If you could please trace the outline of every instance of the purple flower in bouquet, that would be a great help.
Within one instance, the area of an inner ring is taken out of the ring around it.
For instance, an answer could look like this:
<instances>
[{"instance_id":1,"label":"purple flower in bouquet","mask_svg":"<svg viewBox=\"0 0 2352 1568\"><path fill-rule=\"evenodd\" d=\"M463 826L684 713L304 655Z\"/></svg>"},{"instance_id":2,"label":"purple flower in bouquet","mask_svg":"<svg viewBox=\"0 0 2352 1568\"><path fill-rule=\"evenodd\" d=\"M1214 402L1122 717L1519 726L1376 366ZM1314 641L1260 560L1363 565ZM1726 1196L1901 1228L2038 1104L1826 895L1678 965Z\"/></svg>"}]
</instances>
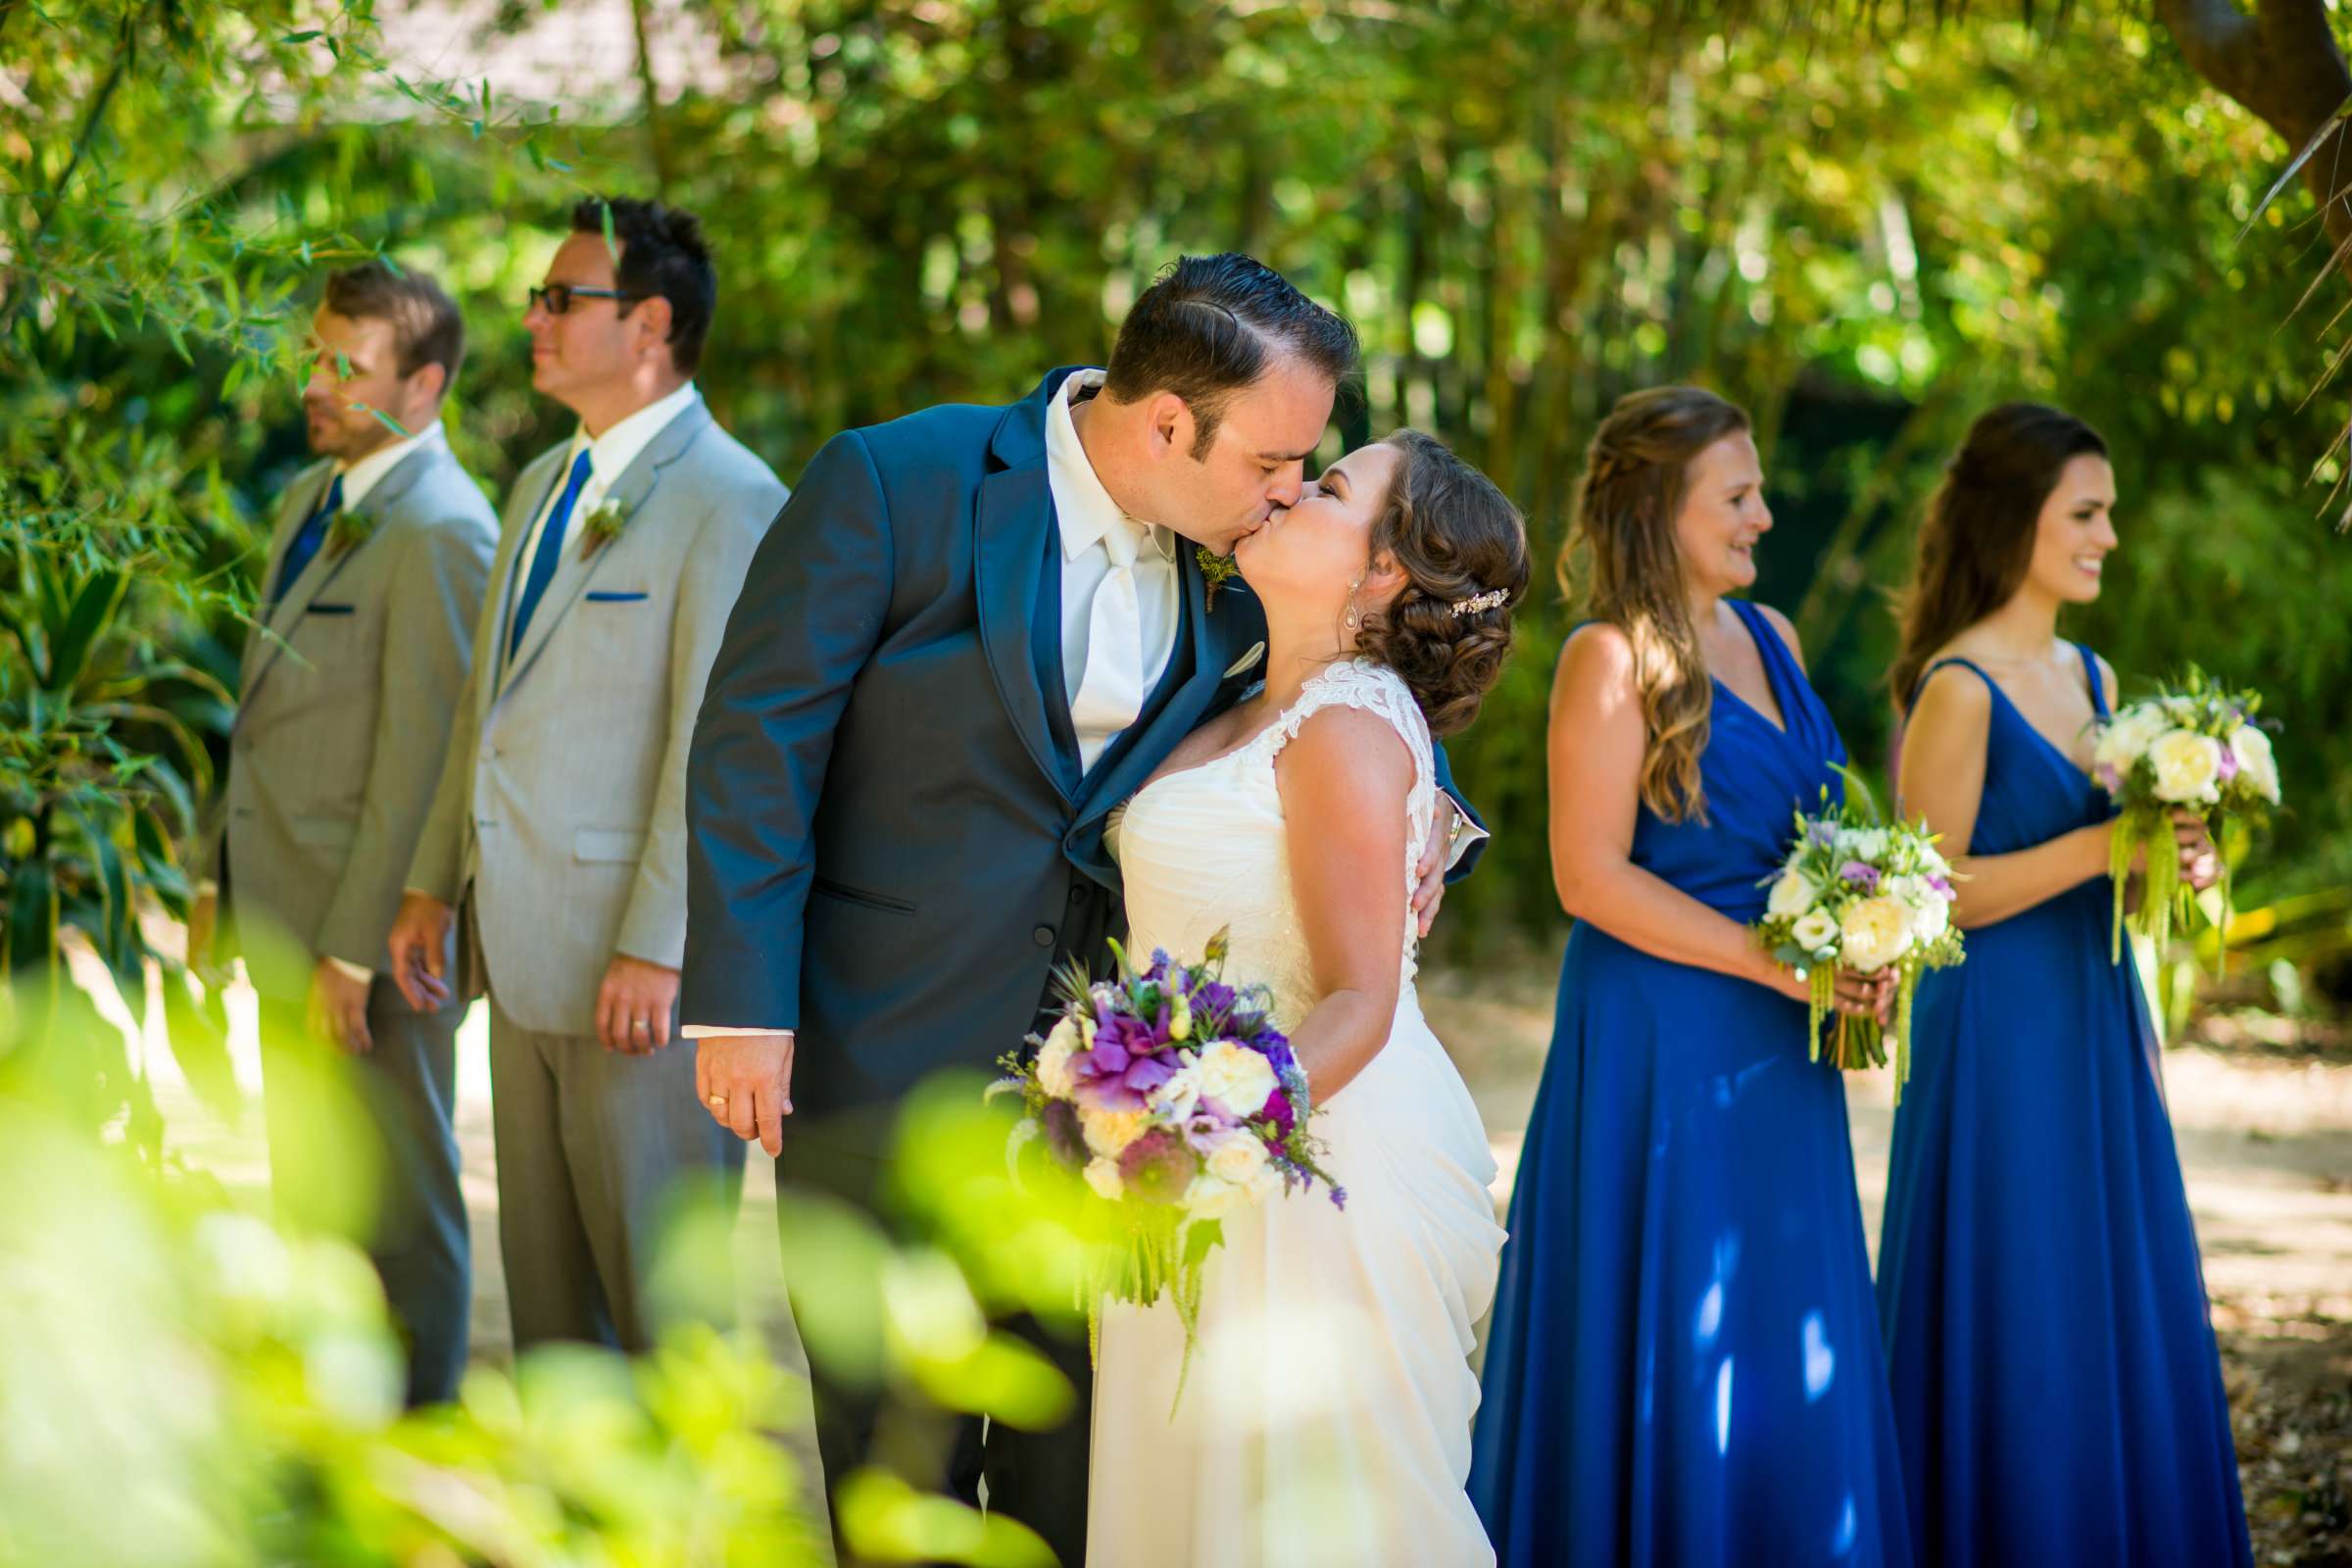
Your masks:
<instances>
[{"instance_id":1,"label":"purple flower in bouquet","mask_svg":"<svg viewBox=\"0 0 2352 1568\"><path fill-rule=\"evenodd\" d=\"M1263 1117L1272 1121L1278 1131L1278 1136L1287 1140L1297 1125L1297 1115L1292 1100L1286 1091L1279 1088L1269 1095L1261 1113Z\"/></svg>"},{"instance_id":2,"label":"purple flower in bouquet","mask_svg":"<svg viewBox=\"0 0 2352 1568\"><path fill-rule=\"evenodd\" d=\"M1048 1101L1041 1113L1042 1131L1048 1147L1054 1155L1072 1168L1082 1167L1090 1158L1076 1105L1066 1101Z\"/></svg>"},{"instance_id":3,"label":"purple flower in bouquet","mask_svg":"<svg viewBox=\"0 0 2352 1568\"><path fill-rule=\"evenodd\" d=\"M1181 1200L1199 1169L1200 1159L1178 1132L1165 1127L1149 1130L1129 1145L1119 1157L1120 1176L1127 1192L1148 1200L1171 1202Z\"/></svg>"},{"instance_id":4,"label":"purple flower in bouquet","mask_svg":"<svg viewBox=\"0 0 2352 1568\"><path fill-rule=\"evenodd\" d=\"M2111 795L2121 794L2124 784L2123 773L2113 764L2105 761L2095 764L2094 771L2101 787Z\"/></svg>"},{"instance_id":5,"label":"purple flower in bouquet","mask_svg":"<svg viewBox=\"0 0 2352 1568\"><path fill-rule=\"evenodd\" d=\"M1955 895L1951 882L1943 875L1930 875L1926 880L1930 887L1948 902L1954 900Z\"/></svg>"},{"instance_id":6,"label":"purple flower in bouquet","mask_svg":"<svg viewBox=\"0 0 2352 1568\"><path fill-rule=\"evenodd\" d=\"M1115 1013L1100 1021L1092 1049L1072 1054L1069 1065L1074 1085L1072 1095L1087 1104L1100 1109L1141 1110L1150 1092L1173 1076L1178 1067L1173 1054L1152 1027L1130 1016Z\"/></svg>"},{"instance_id":7,"label":"purple flower in bouquet","mask_svg":"<svg viewBox=\"0 0 2352 1568\"><path fill-rule=\"evenodd\" d=\"M1190 1003L1198 1029L1212 1031L1221 1027L1235 1007L1237 997L1234 988L1219 981L1203 980L1190 994Z\"/></svg>"},{"instance_id":8,"label":"purple flower in bouquet","mask_svg":"<svg viewBox=\"0 0 2352 1568\"><path fill-rule=\"evenodd\" d=\"M1825 819L1812 821L1807 828L1807 837L1817 846L1826 847L1835 843L1837 835L1837 827L1835 823Z\"/></svg>"},{"instance_id":9,"label":"purple flower in bouquet","mask_svg":"<svg viewBox=\"0 0 2352 1568\"><path fill-rule=\"evenodd\" d=\"M2221 749L2217 775L2220 782L2226 783L2232 779L2239 770L2240 762L2234 748L2225 744Z\"/></svg>"},{"instance_id":10,"label":"purple flower in bouquet","mask_svg":"<svg viewBox=\"0 0 2352 1568\"><path fill-rule=\"evenodd\" d=\"M1858 860L1848 860L1839 867L1838 874L1841 881L1868 890L1876 890L1882 877L1877 868Z\"/></svg>"},{"instance_id":11,"label":"purple flower in bouquet","mask_svg":"<svg viewBox=\"0 0 2352 1568\"><path fill-rule=\"evenodd\" d=\"M1196 1151L1205 1153L1234 1127L1240 1123L1216 1102L1203 1099L1182 1125L1183 1136Z\"/></svg>"}]
</instances>

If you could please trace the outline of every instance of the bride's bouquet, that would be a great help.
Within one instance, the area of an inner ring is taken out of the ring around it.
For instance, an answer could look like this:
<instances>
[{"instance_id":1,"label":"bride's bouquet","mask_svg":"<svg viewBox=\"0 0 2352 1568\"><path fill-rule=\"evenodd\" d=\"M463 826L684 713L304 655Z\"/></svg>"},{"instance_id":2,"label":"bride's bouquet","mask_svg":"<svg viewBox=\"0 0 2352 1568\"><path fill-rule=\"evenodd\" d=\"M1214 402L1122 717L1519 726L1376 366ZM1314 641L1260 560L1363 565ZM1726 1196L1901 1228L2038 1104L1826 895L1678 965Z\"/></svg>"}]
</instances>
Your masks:
<instances>
[{"instance_id":1,"label":"bride's bouquet","mask_svg":"<svg viewBox=\"0 0 2352 1568\"><path fill-rule=\"evenodd\" d=\"M1769 881L1768 909L1757 925L1767 951L1810 983L1809 1033L1814 1060L1821 1057L1824 1020L1833 1011L1838 968L1869 975L1890 968L1896 973L1896 1018L1892 1027L1898 1100L1909 1069L1908 1037L1918 980L1926 970L1958 964L1965 957L1962 938L1950 919L1954 874L1924 823L1878 824L1868 792L1848 773L1850 789L1864 804L1831 804L1824 789L1822 810L1795 814L1795 840L1782 867ZM1886 1036L1876 1018L1839 1015L1830 1043L1831 1062L1841 1070L1885 1064Z\"/></svg>"},{"instance_id":2,"label":"bride's bouquet","mask_svg":"<svg viewBox=\"0 0 2352 1568\"><path fill-rule=\"evenodd\" d=\"M2230 692L2193 664L2181 686L2123 707L2098 732L2093 759L2093 774L2122 810L2111 844L2111 876L2116 893L2110 960L2120 961L2126 887L2134 860L2144 849L2144 889L2132 926L2164 949L2177 918L2184 918L2192 899L2181 880L2170 811L2184 807L2202 815L2217 838L2231 819L2259 826L2281 798L2272 740L2256 720L2262 698L2253 692ZM2220 933L2228 936L2230 899L2226 861L2221 886Z\"/></svg>"},{"instance_id":3,"label":"bride's bouquet","mask_svg":"<svg viewBox=\"0 0 2352 1568\"><path fill-rule=\"evenodd\" d=\"M1060 977L1065 1003L1052 1031L1003 1060L1007 1076L997 1089L1020 1094L1028 1112L1014 1134L1014 1151L1039 1138L1057 1162L1084 1177L1120 1244L1096 1293L1142 1305L1170 1297L1186 1328L1188 1348L1197 1330L1203 1264L1222 1240L1221 1218L1274 1197L1323 1182L1336 1205L1346 1197L1319 1163L1321 1145L1306 1131L1312 1110L1307 1082L1285 1036L1272 1025L1264 988L1236 988L1220 981L1228 945L1220 932L1198 966L1181 965L1159 951L1140 972L1114 941L1115 977L1095 983L1076 970Z\"/></svg>"}]
</instances>

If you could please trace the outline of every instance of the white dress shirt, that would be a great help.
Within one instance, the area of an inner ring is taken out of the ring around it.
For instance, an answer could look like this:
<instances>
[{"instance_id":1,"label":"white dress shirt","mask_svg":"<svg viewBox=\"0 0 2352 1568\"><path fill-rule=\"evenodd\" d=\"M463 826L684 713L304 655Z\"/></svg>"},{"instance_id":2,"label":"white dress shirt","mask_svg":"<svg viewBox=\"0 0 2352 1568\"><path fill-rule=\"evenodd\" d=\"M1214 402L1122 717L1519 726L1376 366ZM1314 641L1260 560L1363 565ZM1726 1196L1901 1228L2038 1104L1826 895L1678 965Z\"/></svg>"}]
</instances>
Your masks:
<instances>
[{"instance_id":1,"label":"white dress shirt","mask_svg":"<svg viewBox=\"0 0 2352 1568\"><path fill-rule=\"evenodd\" d=\"M525 578L543 532L565 487L565 477L582 451L590 453L591 470L566 520L566 534L577 538L577 530L655 437L700 398L692 381L615 422L600 436L591 438L584 425L579 426L556 469L556 480L539 509L510 569L516 584ZM508 596L506 626L502 628L499 649L508 648L513 616L521 597L518 591Z\"/></svg>"},{"instance_id":2,"label":"white dress shirt","mask_svg":"<svg viewBox=\"0 0 2352 1568\"><path fill-rule=\"evenodd\" d=\"M1137 720L1147 697L1165 672L1176 643L1181 604L1181 578L1175 540L1169 529L1138 521L1119 510L1086 457L1071 413L1075 393L1101 386L1105 372L1092 368L1069 375L1049 407L1045 430L1049 486L1061 543L1060 635L1064 684L1083 767L1090 772L1114 738Z\"/></svg>"}]
</instances>

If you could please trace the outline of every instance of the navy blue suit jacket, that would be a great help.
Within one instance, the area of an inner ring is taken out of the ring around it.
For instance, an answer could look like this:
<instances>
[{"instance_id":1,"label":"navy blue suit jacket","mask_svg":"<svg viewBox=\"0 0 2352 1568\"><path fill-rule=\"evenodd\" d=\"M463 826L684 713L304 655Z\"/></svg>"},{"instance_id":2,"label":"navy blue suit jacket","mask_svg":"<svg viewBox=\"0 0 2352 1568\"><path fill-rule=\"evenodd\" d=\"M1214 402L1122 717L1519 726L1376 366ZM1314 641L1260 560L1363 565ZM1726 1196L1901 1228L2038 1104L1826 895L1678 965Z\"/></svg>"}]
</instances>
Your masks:
<instances>
[{"instance_id":1,"label":"navy blue suit jacket","mask_svg":"<svg viewBox=\"0 0 2352 1568\"><path fill-rule=\"evenodd\" d=\"M1010 408L947 405L835 437L816 455L755 555L709 679L687 767L688 920L680 1013L685 1023L797 1030L794 1105L817 1114L892 1100L943 1067L988 1068L1034 1026L1057 960L1104 961L1104 939L1123 930L1117 869L1103 847L1103 822L1189 732L1238 699L1259 672L1227 672L1264 639L1263 613L1237 579L1208 601L1193 551L1182 549L1183 609L1174 654L1140 717L1082 777L1071 739L1058 646L1059 551L1046 466L1045 416L1067 368Z\"/></svg>"}]
</instances>

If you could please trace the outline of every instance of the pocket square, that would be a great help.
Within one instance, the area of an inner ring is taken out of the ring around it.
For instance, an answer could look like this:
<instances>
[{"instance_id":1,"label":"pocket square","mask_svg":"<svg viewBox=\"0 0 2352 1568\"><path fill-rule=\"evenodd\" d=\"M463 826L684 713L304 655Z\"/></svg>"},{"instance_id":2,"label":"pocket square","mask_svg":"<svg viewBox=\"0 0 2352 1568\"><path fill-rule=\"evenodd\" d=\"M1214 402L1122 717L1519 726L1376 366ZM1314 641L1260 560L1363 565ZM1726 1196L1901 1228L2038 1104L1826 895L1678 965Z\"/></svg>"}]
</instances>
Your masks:
<instances>
[{"instance_id":1,"label":"pocket square","mask_svg":"<svg viewBox=\"0 0 2352 1568\"><path fill-rule=\"evenodd\" d=\"M345 615L355 613L356 607L352 604L336 603L314 603L306 608L304 613L312 615Z\"/></svg>"},{"instance_id":2,"label":"pocket square","mask_svg":"<svg viewBox=\"0 0 2352 1568\"><path fill-rule=\"evenodd\" d=\"M1222 678L1228 679L1250 670L1263 660L1265 653L1265 642L1259 641L1224 671Z\"/></svg>"},{"instance_id":3,"label":"pocket square","mask_svg":"<svg viewBox=\"0 0 2352 1568\"><path fill-rule=\"evenodd\" d=\"M645 592L591 591L584 596L589 603L632 603L646 600L649 595Z\"/></svg>"}]
</instances>

